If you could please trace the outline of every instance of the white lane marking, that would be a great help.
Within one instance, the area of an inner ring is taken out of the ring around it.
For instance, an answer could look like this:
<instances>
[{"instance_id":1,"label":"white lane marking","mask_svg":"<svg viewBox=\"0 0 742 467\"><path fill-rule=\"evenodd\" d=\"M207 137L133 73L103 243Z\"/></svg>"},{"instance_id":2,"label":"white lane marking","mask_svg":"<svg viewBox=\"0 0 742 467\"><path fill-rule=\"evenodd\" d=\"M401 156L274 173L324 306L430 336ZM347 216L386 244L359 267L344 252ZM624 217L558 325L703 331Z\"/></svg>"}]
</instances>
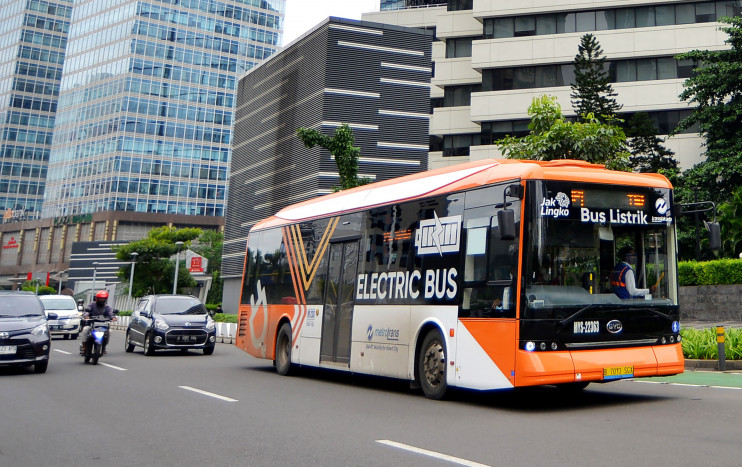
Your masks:
<instances>
[{"instance_id":1,"label":"white lane marking","mask_svg":"<svg viewBox=\"0 0 742 467\"><path fill-rule=\"evenodd\" d=\"M98 363L100 364L107 367L121 371L127 371L127 369L113 365L107 363L101 362Z\"/></svg>"},{"instance_id":2,"label":"white lane marking","mask_svg":"<svg viewBox=\"0 0 742 467\"><path fill-rule=\"evenodd\" d=\"M68 355L72 355L72 353L71 352L63 351L65 350L56 349L52 349L56 352L57 352Z\"/></svg>"},{"instance_id":3,"label":"white lane marking","mask_svg":"<svg viewBox=\"0 0 742 467\"><path fill-rule=\"evenodd\" d=\"M721 386L698 384L676 383L669 382L655 381L642 381L634 380L632 381L637 383L652 384L657 384L677 386L689 387L710 388L721 389L742 390L742 387L735 387Z\"/></svg>"},{"instance_id":4,"label":"white lane marking","mask_svg":"<svg viewBox=\"0 0 742 467\"><path fill-rule=\"evenodd\" d=\"M419 454L462 465L473 467L491 467L487 465L452 456L432 451L427 450L404 444L389 440L376 440L377 443L383 444Z\"/></svg>"},{"instance_id":5,"label":"white lane marking","mask_svg":"<svg viewBox=\"0 0 742 467\"><path fill-rule=\"evenodd\" d=\"M237 402L238 400L217 394L194 388L187 386L178 386L180 388L197 393L211 397L230 402Z\"/></svg>"}]
</instances>

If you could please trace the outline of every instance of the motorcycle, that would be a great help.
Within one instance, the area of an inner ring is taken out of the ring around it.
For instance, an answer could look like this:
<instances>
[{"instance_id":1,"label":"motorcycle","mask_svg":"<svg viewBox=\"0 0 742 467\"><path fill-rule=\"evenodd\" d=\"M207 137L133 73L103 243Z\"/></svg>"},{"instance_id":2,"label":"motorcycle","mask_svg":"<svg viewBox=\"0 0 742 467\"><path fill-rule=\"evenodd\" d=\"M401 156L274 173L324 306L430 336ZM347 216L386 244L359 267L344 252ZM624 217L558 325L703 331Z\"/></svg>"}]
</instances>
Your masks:
<instances>
[{"instance_id":1,"label":"motorcycle","mask_svg":"<svg viewBox=\"0 0 742 467\"><path fill-rule=\"evenodd\" d=\"M103 343L108 339L111 319L102 317L95 317L83 319L83 326L90 326L91 329L87 339L84 343L85 349L83 356L85 363L97 364L100 357L103 353ZM114 310L114 315L118 314L118 310Z\"/></svg>"}]
</instances>

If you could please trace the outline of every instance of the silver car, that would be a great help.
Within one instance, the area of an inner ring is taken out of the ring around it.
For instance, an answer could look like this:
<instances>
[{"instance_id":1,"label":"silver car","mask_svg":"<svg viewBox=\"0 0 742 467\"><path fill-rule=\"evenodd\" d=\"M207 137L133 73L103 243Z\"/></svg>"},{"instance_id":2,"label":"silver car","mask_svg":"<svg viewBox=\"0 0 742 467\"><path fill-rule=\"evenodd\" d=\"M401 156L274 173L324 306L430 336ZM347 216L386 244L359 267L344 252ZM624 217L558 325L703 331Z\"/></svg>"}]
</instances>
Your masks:
<instances>
[{"instance_id":1,"label":"silver car","mask_svg":"<svg viewBox=\"0 0 742 467\"><path fill-rule=\"evenodd\" d=\"M65 295L41 295L39 298L44 306L45 313L48 315L50 311L58 316L55 320L49 319L48 322L49 331L52 336L57 335L62 335L66 339L77 339L80 329L80 314L78 310L77 303L73 297Z\"/></svg>"}]
</instances>

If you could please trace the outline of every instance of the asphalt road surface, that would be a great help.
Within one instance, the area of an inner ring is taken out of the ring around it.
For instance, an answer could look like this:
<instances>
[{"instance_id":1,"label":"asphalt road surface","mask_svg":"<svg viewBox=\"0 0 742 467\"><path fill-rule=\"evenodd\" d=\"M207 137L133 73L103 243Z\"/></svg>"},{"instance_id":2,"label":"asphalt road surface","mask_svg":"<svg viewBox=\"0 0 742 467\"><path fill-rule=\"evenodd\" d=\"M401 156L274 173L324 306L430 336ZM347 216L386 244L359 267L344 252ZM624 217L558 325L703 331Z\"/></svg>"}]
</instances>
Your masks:
<instances>
[{"instance_id":1,"label":"asphalt road surface","mask_svg":"<svg viewBox=\"0 0 742 467\"><path fill-rule=\"evenodd\" d=\"M36 376L31 370L0 368L0 466L352 466L423 466L448 465L531 466L572 465L581 466L740 465L742 457L742 389L659 384L635 381L594 384L575 396L549 387L494 393L456 392L446 401L430 401L400 381L303 370L298 376L278 377L269 361L254 359L231 345L219 344L211 357L198 352L161 352L146 358L139 347L132 355L123 352L123 332L113 332L109 353L95 366L84 364L77 352L78 341L55 339L48 373Z\"/></svg>"}]
</instances>

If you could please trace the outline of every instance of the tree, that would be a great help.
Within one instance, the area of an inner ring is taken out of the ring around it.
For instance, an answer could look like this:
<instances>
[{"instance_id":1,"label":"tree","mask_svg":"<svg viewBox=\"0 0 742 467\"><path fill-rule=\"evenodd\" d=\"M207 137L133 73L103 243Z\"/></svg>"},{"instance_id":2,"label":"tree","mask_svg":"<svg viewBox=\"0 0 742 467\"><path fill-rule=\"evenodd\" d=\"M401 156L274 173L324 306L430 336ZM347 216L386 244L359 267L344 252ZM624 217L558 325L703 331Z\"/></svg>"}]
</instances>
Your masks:
<instances>
[{"instance_id":1,"label":"tree","mask_svg":"<svg viewBox=\"0 0 742 467\"><path fill-rule=\"evenodd\" d=\"M165 226L153 229L148 233L146 238L113 248L119 261L131 262L131 253L138 253L134 274L132 296L139 297L147 294L172 293L175 268L176 261L170 259L177 253L189 248L192 241L201 235L201 229L195 228L189 228L177 229ZM189 272L185 261L179 261L178 288L193 287L197 284ZM128 287L131 268L130 264L119 269L117 275ZM185 244L181 248L174 243L181 241Z\"/></svg>"},{"instance_id":2,"label":"tree","mask_svg":"<svg viewBox=\"0 0 742 467\"><path fill-rule=\"evenodd\" d=\"M354 146L354 138L352 130L347 124L342 124L335 132L333 136L327 136L314 129L301 128L297 129L297 133L304 145L308 148L319 146L327 150L334 156L338 169L340 180L340 185L339 190L343 190L367 184L369 179L358 179L358 160L360 156L360 148Z\"/></svg>"},{"instance_id":3,"label":"tree","mask_svg":"<svg viewBox=\"0 0 742 467\"><path fill-rule=\"evenodd\" d=\"M663 146L664 139L657 136L657 131L647 113L641 112L633 115L627 124L626 133L628 137L628 148L631 155L629 160L636 171L643 172L655 172L677 177L678 171L678 162L673 157L675 153Z\"/></svg>"},{"instance_id":4,"label":"tree","mask_svg":"<svg viewBox=\"0 0 742 467\"><path fill-rule=\"evenodd\" d=\"M565 120L555 97L543 95L534 99L528 110L531 121L529 125L530 134L523 137L508 136L495 142L507 158L541 160L568 159L576 159L594 163L605 164L610 168L621 170L628 170L628 154L625 149L626 139L624 132L620 127L600 122L588 114L585 121L574 123Z\"/></svg>"},{"instance_id":5,"label":"tree","mask_svg":"<svg viewBox=\"0 0 742 467\"><path fill-rule=\"evenodd\" d=\"M715 51L696 50L676 56L678 60L690 61L700 65L684 83L684 89L679 98L694 105L691 115L682 121L673 133L678 133L698 123L706 142L705 160L688 171L689 180L697 184L693 187L703 199L717 201L727 200L736 189L742 186L742 134L739 130L742 126L742 17L724 18L720 21L729 25L721 28L729 37L725 42L731 49Z\"/></svg>"},{"instance_id":6,"label":"tree","mask_svg":"<svg viewBox=\"0 0 742 467\"><path fill-rule=\"evenodd\" d=\"M206 303L222 303L223 281L220 276L221 263L224 237L223 233L215 230L206 230L199 236L197 244L191 249L208 260L208 265L206 273L212 275L212 283L206 298Z\"/></svg>"},{"instance_id":7,"label":"tree","mask_svg":"<svg viewBox=\"0 0 742 467\"><path fill-rule=\"evenodd\" d=\"M723 241L723 255L729 257L738 258L742 250L742 188L738 188L731 196L729 202L720 204L717 210L720 216L719 221L721 229L721 237Z\"/></svg>"},{"instance_id":8,"label":"tree","mask_svg":"<svg viewBox=\"0 0 742 467\"><path fill-rule=\"evenodd\" d=\"M610 83L610 78L605 65L606 58L600 45L593 34L588 33L582 36L577 54L574 59L575 82L571 85L572 91L571 96L573 109L582 120L590 120L594 119L604 123L614 122L616 114L622 107L615 99L616 95ZM592 114L592 118L587 117Z\"/></svg>"}]
</instances>

